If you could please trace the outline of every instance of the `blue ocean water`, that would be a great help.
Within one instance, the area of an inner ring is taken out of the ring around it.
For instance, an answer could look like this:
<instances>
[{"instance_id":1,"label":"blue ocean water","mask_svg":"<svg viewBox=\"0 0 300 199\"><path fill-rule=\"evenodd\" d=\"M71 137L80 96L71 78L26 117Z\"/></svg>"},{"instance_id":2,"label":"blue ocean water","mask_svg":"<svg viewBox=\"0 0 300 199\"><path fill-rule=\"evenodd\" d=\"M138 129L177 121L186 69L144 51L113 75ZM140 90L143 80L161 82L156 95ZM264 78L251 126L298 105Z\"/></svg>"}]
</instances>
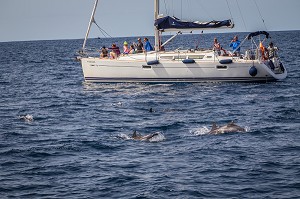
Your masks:
<instances>
[{"instance_id":1,"label":"blue ocean water","mask_svg":"<svg viewBox=\"0 0 300 199\"><path fill-rule=\"evenodd\" d=\"M82 46L82 40L35 41L0 43L0 187L1 198L300 198L300 138L299 134L300 124L299 76L300 72L300 31L272 32L273 38L280 50L282 60L288 71L288 78L280 82L252 83L202 83L158 84L125 83L111 84L84 84L80 63L74 60L74 53ZM191 46L209 47L213 38L217 36L223 45L229 42L234 34L205 34L184 36L171 44L172 48L182 47L185 41ZM240 126L247 128L247 132L212 135L207 134L213 121L223 125L233 120ZM158 131L161 135L159 139L148 142L123 139L135 130L144 135ZM116 42L120 47L124 40L131 42L137 38L112 38L110 39L90 39L88 45L99 47ZM19 115L33 115L33 121L20 120ZM241 39L245 34L239 33ZM151 107L154 112L148 112Z\"/></svg>"}]
</instances>

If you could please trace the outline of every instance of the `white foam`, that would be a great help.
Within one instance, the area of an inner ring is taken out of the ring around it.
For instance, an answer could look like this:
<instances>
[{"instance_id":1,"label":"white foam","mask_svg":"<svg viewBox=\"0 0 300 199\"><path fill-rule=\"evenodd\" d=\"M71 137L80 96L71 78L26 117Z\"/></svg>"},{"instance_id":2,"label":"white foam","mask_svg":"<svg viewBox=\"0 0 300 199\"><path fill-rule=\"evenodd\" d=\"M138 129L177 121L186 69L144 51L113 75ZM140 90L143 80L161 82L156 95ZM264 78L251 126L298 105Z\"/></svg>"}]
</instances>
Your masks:
<instances>
[{"instance_id":1,"label":"white foam","mask_svg":"<svg viewBox=\"0 0 300 199\"><path fill-rule=\"evenodd\" d=\"M196 135L196 136L208 134L210 130L205 126L202 127L190 130L190 132L192 135Z\"/></svg>"},{"instance_id":2,"label":"white foam","mask_svg":"<svg viewBox=\"0 0 300 199\"><path fill-rule=\"evenodd\" d=\"M158 142L162 141L166 139L164 135L160 132L155 132L157 135L154 136L147 141L152 142Z\"/></svg>"},{"instance_id":3,"label":"white foam","mask_svg":"<svg viewBox=\"0 0 300 199\"><path fill-rule=\"evenodd\" d=\"M19 119L22 119L28 122L32 122L34 120L32 115L26 114L28 115L19 116Z\"/></svg>"},{"instance_id":4,"label":"white foam","mask_svg":"<svg viewBox=\"0 0 300 199\"><path fill-rule=\"evenodd\" d=\"M129 135L121 133L122 134L120 134L116 137L119 138L126 140L131 140L132 139Z\"/></svg>"}]
</instances>

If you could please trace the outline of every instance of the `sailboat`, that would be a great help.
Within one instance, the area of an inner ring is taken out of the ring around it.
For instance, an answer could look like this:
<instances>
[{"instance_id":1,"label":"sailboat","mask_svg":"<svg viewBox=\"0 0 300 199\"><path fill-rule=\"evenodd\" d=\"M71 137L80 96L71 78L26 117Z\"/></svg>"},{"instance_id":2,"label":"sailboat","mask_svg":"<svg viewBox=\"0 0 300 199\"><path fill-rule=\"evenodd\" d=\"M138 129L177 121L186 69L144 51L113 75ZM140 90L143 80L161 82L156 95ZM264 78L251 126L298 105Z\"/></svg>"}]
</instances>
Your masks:
<instances>
[{"instance_id":1,"label":"sailboat","mask_svg":"<svg viewBox=\"0 0 300 199\"><path fill-rule=\"evenodd\" d=\"M153 51L133 54L128 54L120 56L115 59L104 59L99 56L95 57L90 56L85 53L85 47L91 26L93 23L96 10L99 0L95 0L94 6L82 48L80 58L85 82L153 82L157 83L182 82L208 82L231 81L247 82L274 81L286 79L287 71L285 67L281 62L278 56L270 58L266 58L263 54L261 46L262 42L269 38L269 33L263 31L259 31L251 33L241 42L237 49L246 41L253 42L253 49L249 49L241 54L235 52L225 53L221 54L215 50L211 49L185 49L187 50L178 49L171 51L160 51L161 47L166 46L171 39L183 31L200 30L224 28L234 28L232 20L201 22L197 21L191 22L181 20L175 17L168 16L164 16L159 13L159 0L154 0L154 15L155 43ZM163 44L160 40L162 32L168 32L170 31L179 31ZM264 40L259 44L255 42L254 37L265 36Z\"/></svg>"}]
</instances>

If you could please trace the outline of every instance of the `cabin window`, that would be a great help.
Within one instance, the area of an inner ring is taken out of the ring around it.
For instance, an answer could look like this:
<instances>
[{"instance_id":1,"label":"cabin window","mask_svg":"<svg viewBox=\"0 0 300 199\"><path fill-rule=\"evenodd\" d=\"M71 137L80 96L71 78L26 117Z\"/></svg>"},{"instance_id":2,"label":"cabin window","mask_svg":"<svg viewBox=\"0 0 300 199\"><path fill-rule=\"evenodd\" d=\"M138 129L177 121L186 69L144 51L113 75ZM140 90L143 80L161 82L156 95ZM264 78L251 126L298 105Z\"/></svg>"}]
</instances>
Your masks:
<instances>
[{"instance_id":1,"label":"cabin window","mask_svg":"<svg viewBox=\"0 0 300 199\"><path fill-rule=\"evenodd\" d=\"M174 56L161 56L160 59L171 60L175 59L172 57Z\"/></svg>"},{"instance_id":2,"label":"cabin window","mask_svg":"<svg viewBox=\"0 0 300 199\"><path fill-rule=\"evenodd\" d=\"M207 59L208 57L208 59L213 57L211 56L206 56Z\"/></svg>"},{"instance_id":3,"label":"cabin window","mask_svg":"<svg viewBox=\"0 0 300 199\"><path fill-rule=\"evenodd\" d=\"M217 69L221 69L226 70L227 68L227 66L225 65L217 65L216 67Z\"/></svg>"},{"instance_id":4,"label":"cabin window","mask_svg":"<svg viewBox=\"0 0 300 199\"><path fill-rule=\"evenodd\" d=\"M204 57L204 55L191 55L187 57L190 59L203 59Z\"/></svg>"},{"instance_id":5,"label":"cabin window","mask_svg":"<svg viewBox=\"0 0 300 199\"><path fill-rule=\"evenodd\" d=\"M143 69L151 69L152 67L153 66L147 65L142 65Z\"/></svg>"},{"instance_id":6,"label":"cabin window","mask_svg":"<svg viewBox=\"0 0 300 199\"><path fill-rule=\"evenodd\" d=\"M174 56L174 60L181 60L186 59L186 56Z\"/></svg>"}]
</instances>

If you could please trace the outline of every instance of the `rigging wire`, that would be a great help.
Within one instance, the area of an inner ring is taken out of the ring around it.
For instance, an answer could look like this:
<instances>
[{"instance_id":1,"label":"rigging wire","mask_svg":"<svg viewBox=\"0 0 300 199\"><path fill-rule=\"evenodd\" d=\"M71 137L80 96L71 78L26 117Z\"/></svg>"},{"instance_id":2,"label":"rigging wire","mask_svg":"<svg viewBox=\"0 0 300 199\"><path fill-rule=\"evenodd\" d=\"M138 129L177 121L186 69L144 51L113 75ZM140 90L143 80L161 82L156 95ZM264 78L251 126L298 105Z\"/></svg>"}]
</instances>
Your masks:
<instances>
[{"instance_id":1,"label":"rigging wire","mask_svg":"<svg viewBox=\"0 0 300 199\"><path fill-rule=\"evenodd\" d=\"M253 0L255 4L261 18L266 30L268 30L264 20L261 13L256 1L257 0Z\"/></svg>"},{"instance_id":2,"label":"rigging wire","mask_svg":"<svg viewBox=\"0 0 300 199\"><path fill-rule=\"evenodd\" d=\"M226 0L227 5L230 13L231 19L232 23L233 21L233 16L229 5L228 0Z\"/></svg>"},{"instance_id":3,"label":"rigging wire","mask_svg":"<svg viewBox=\"0 0 300 199\"><path fill-rule=\"evenodd\" d=\"M183 5L182 7L183 3L182 5L182 0L181 1L181 20L182 18L182 9Z\"/></svg>"},{"instance_id":4,"label":"rigging wire","mask_svg":"<svg viewBox=\"0 0 300 199\"><path fill-rule=\"evenodd\" d=\"M167 7L166 0L164 0L165 11L167 16L169 15L169 13Z\"/></svg>"},{"instance_id":5,"label":"rigging wire","mask_svg":"<svg viewBox=\"0 0 300 199\"><path fill-rule=\"evenodd\" d=\"M105 38L109 37L112 38L112 36L110 35L104 30L96 23L95 19L93 19L93 23L95 23L95 24L98 28L101 33L102 33Z\"/></svg>"},{"instance_id":6,"label":"rigging wire","mask_svg":"<svg viewBox=\"0 0 300 199\"><path fill-rule=\"evenodd\" d=\"M174 4L172 0L171 3L172 1L172 5L173 17L174 15Z\"/></svg>"},{"instance_id":7,"label":"rigging wire","mask_svg":"<svg viewBox=\"0 0 300 199\"><path fill-rule=\"evenodd\" d=\"M247 31L247 27L243 16L239 5L238 0L236 0L237 5L242 19L246 32Z\"/></svg>"}]
</instances>

